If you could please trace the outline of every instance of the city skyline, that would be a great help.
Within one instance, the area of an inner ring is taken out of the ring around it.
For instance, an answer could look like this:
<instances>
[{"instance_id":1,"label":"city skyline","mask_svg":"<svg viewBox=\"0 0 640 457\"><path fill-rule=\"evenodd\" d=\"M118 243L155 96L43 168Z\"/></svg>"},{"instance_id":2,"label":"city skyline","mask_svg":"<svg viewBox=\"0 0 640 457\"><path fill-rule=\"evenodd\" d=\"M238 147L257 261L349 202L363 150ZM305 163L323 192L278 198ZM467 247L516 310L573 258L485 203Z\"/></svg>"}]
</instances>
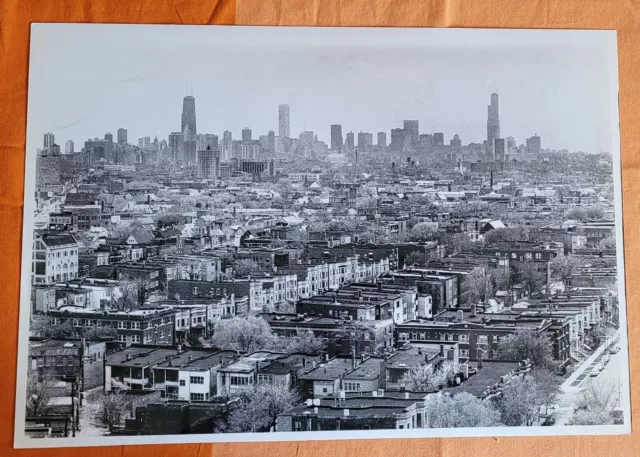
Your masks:
<instances>
[{"instance_id":1,"label":"city skyline","mask_svg":"<svg viewBox=\"0 0 640 457\"><path fill-rule=\"evenodd\" d=\"M291 107L290 128L292 138L304 131L313 130L321 140L330 143L330 125L341 124L344 132L379 132L401 127L405 119L418 119L422 132L443 132L447 140L458 134L464 143L481 142L486 138L486 96L495 91L501 95L501 130L521 143L537 132L549 148L591 152L610 151L612 130L606 123L607 113L592 107L603 105L596 87L608 84L602 72L591 71L603 55L587 41L576 39L550 50L550 42L524 47L515 43L499 48L481 41L473 48L458 46L454 51L437 42L428 50L396 49L391 45L376 52L360 49L337 48L330 42L313 52L300 53L299 46L282 47L257 46L240 57L216 44L193 44L198 49L180 54L175 46L163 41L145 43L152 58L136 58L137 52L123 49L126 44L122 39L100 40L102 32L99 27L85 40L103 51L118 68L109 71L100 64L72 72L64 78L52 78L34 90L44 92L36 101L34 127L29 133L30 144L40 145L43 132L52 131L61 142L71 139L78 144L122 127L127 128L131 139L146 136L168 139L170 133L178 130L176 116L186 80L192 81L193 94L198 100L199 132L220 134L228 129L238 138L242 128L249 126L257 135L279 130L277 105L287 104ZM53 54L35 61L59 66L79 53L87 52L87 44L77 43L75 37L81 27L73 27L58 35L50 46ZM240 78L208 73L202 59L197 58L198 51L207 54L214 53L220 59L239 68ZM180 36L183 42L189 45L204 32L198 30L193 37ZM181 71L165 68L168 57ZM90 91L96 85L106 85L110 91ZM381 58L391 65L375 65ZM248 67L260 67L261 71L249 71ZM319 69L311 75L307 68ZM251 109L236 110L235 105Z\"/></svg>"}]
</instances>

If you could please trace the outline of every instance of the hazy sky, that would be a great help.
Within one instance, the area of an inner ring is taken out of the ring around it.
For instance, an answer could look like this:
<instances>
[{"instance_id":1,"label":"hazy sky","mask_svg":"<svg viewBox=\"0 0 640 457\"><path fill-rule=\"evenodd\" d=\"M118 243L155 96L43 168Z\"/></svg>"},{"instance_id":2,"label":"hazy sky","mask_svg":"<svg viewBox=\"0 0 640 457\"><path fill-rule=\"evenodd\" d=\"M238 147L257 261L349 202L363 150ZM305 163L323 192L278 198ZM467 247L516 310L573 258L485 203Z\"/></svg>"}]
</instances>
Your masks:
<instances>
[{"instance_id":1,"label":"hazy sky","mask_svg":"<svg viewBox=\"0 0 640 457\"><path fill-rule=\"evenodd\" d=\"M514 136L519 144L535 133L541 135L543 148L611 152L616 118L611 102L617 90L614 68L616 56L611 50L613 32L488 31L429 29L328 30L281 29L226 27L34 25L31 43L28 148L41 147L44 132L54 131L58 145L72 138L78 151L87 138L100 137L121 127L127 128L130 143L145 135L161 139L180 128L182 101L188 85L195 95L198 133L217 133L229 130L239 139L242 127L251 127L254 138L278 127L278 103L291 104L291 136L313 129L321 140L329 142L330 124L343 124L343 130L378 132L401 126L403 119L419 119L421 133L444 132L446 143L457 132L465 144L486 139L487 106L492 91L500 94L501 137Z\"/></svg>"}]
</instances>

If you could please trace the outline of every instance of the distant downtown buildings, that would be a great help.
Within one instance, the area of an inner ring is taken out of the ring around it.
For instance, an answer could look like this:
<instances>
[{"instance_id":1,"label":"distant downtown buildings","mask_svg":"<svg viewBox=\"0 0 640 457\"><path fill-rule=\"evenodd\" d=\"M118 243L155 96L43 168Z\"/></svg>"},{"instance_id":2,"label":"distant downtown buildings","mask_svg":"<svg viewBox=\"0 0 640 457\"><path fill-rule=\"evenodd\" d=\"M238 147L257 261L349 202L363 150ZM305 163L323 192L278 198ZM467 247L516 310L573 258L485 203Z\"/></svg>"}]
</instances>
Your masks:
<instances>
[{"instance_id":1,"label":"distant downtown buildings","mask_svg":"<svg viewBox=\"0 0 640 457\"><path fill-rule=\"evenodd\" d=\"M272 130L254 140L252 128L243 128L240 140L234 140L231 131L224 131L221 141L216 134L197 134L195 99L194 95L186 95L183 100L180 131L170 133L167 141L159 141L148 136L138 138L138 150L128 142L128 132L126 128L117 128L116 143L111 133L105 134L103 139L96 138L87 140L80 152L75 150L73 140L66 141L64 149L64 154L83 154L82 163L93 164L105 159L108 163L121 163L125 164L142 163L154 150L160 153L150 160L165 159L180 163L199 165L199 175L219 177L218 173L209 170L218 170L209 154L200 164L198 158L199 152L208 149L217 153L217 161L228 165L233 159L262 162L273 159L280 154L293 153L319 157L328 152L352 154L358 148L362 153L374 148L374 134L369 132L343 133L343 124L330 125L330 147L318 139L316 132L310 130L302 132L297 138L291 138L291 113L289 104L278 104L278 135ZM388 148L393 152L408 152L442 147L451 148L456 155L463 148L460 136L456 134L445 144L444 133L421 134L419 120L403 120L403 127L391 129L389 143L386 132L377 132L375 148ZM470 144L476 151L484 151L488 160L505 161L510 159L514 153L540 154L541 150L541 138L536 134L526 140L526 145L517 146L513 137L500 138L499 95L492 92L487 111L487 139L485 144ZM55 136L51 131L44 135L43 148L40 155L56 156L60 154L60 148L55 142ZM235 167L240 170L244 167L238 163ZM257 164L258 168L263 169L265 164ZM255 169L254 165L247 165L250 169Z\"/></svg>"}]
</instances>

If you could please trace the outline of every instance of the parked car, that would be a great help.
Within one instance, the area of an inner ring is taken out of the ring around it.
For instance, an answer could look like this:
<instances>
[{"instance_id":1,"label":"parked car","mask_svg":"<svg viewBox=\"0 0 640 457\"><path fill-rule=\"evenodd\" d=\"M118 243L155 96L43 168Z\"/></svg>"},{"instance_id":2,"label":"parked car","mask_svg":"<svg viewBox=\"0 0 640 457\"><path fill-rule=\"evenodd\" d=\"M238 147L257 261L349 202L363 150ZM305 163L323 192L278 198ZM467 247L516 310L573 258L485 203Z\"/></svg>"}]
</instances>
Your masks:
<instances>
[{"instance_id":1,"label":"parked car","mask_svg":"<svg viewBox=\"0 0 640 457\"><path fill-rule=\"evenodd\" d=\"M602 371L604 368L604 363L598 363L594 368L595 370Z\"/></svg>"},{"instance_id":2,"label":"parked car","mask_svg":"<svg viewBox=\"0 0 640 457\"><path fill-rule=\"evenodd\" d=\"M605 354L602 359L602 363L605 364L607 364L610 360L610 356L606 354Z\"/></svg>"},{"instance_id":3,"label":"parked car","mask_svg":"<svg viewBox=\"0 0 640 457\"><path fill-rule=\"evenodd\" d=\"M542 426L552 426L555 424L556 420L555 415L552 414L547 417L542 424Z\"/></svg>"},{"instance_id":4,"label":"parked car","mask_svg":"<svg viewBox=\"0 0 640 457\"><path fill-rule=\"evenodd\" d=\"M615 354L619 352L620 351L620 347L618 346L613 347L609 352L612 354Z\"/></svg>"},{"instance_id":5,"label":"parked car","mask_svg":"<svg viewBox=\"0 0 640 457\"><path fill-rule=\"evenodd\" d=\"M595 377L599 375L600 374L600 370L595 369L591 371L590 374L591 377Z\"/></svg>"}]
</instances>

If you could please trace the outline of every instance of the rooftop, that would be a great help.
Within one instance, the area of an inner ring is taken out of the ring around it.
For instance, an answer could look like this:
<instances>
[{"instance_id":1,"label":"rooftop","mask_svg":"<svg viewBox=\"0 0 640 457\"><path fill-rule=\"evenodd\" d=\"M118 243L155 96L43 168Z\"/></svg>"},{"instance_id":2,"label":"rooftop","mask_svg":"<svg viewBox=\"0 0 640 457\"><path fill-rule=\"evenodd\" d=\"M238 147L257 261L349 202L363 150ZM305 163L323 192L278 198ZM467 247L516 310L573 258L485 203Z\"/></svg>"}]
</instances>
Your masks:
<instances>
[{"instance_id":1,"label":"rooftop","mask_svg":"<svg viewBox=\"0 0 640 457\"><path fill-rule=\"evenodd\" d=\"M482 361L482 369L479 369L460 385L455 387L442 389L442 392L448 392L454 395L457 393L466 392L477 397L482 397L484 392L501 381L501 377L518 368L521 363L512 361ZM477 368L477 364L474 364L474 368Z\"/></svg>"}]
</instances>

